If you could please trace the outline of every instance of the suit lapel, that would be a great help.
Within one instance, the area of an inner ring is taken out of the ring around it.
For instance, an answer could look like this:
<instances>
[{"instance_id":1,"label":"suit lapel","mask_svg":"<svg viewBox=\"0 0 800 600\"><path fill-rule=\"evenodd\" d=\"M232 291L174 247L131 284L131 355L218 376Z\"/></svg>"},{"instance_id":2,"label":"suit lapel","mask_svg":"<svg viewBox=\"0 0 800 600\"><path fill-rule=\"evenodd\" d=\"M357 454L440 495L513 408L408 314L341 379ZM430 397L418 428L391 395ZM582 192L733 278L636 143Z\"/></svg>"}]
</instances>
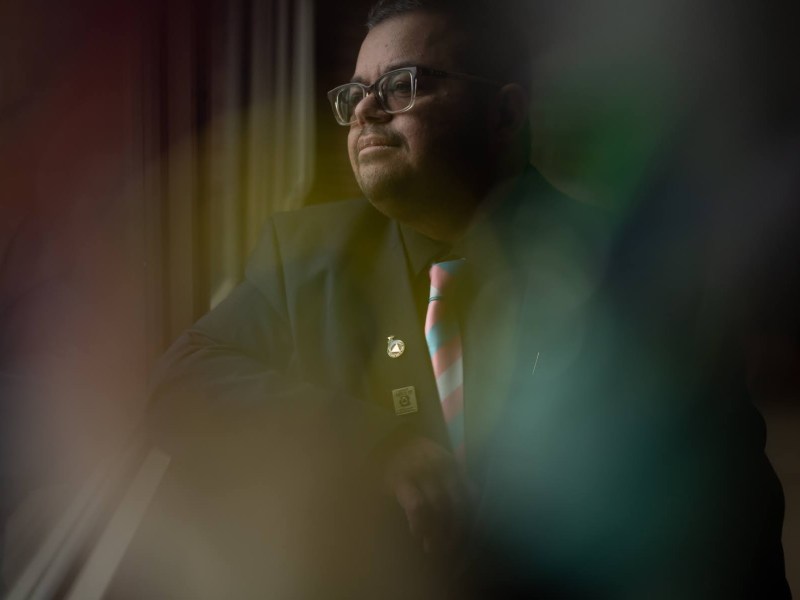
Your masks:
<instances>
[{"instance_id":1,"label":"suit lapel","mask_svg":"<svg viewBox=\"0 0 800 600\"><path fill-rule=\"evenodd\" d=\"M383 242L371 246L374 255L354 281L358 282L357 295L373 315L362 334L367 346L366 352L365 387L370 399L397 415L398 419L407 422L421 433L442 441L445 431L429 354L417 310L418 300L415 296L404 249L397 223L391 222ZM389 335L404 344L402 354L392 358L387 351ZM412 387L414 392L405 405L396 406L395 401L402 393L392 394L396 390L403 390Z\"/></svg>"},{"instance_id":2,"label":"suit lapel","mask_svg":"<svg viewBox=\"0 0 800 600\"><path fill-rule=\"evenodd\" d=\"M521 197L513 198L498 217L470 235L467 248L473 281L468 284L470 295L462 321L465 325L464 343L465 410L468 460L478 476L483 469L479 460L496 434L498 423L506 417L511 403L522 402L530 410L540 399L541 384L562 374L580 345L581 325L581 287L588 284L585 261L570 222L561 212L561 202L551 202L546 191L534 199L529 191Z\"/></svg>"},{"instance_id":3,"label":"suit lapel","mask_svg":"<svg viewBox=\"0 0 800 600\"><path fill-rule=\"evenodd\" d=\"M465 426L467 460L471 471L481 470L480 461L506 400L510 393L512 377L520 358L517 352L518 347L520 298L515 279L515 273L509 269L496 271L473 287L473 293L462 321L463 327Z\"/></svg>"}]
</instances>

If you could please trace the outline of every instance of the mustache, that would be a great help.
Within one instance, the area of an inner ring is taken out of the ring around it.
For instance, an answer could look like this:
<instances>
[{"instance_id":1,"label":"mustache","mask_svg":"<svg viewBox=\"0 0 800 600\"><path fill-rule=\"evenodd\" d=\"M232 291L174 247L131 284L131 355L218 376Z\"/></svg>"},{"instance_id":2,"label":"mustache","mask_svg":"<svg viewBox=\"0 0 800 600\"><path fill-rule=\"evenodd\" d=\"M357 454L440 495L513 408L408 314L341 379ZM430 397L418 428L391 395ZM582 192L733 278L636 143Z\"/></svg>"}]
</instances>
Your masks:
<instances>
[{"instance_id":1,"label":"mustache","mask_svg":"<svg viewBox=\"0 0 800 600\"><path fill-rule=\"evenodd\" d=\"M362 129L357 140L357 144L363 139L369 137L376 137L386 141L390 145L394 145L399 146L403 144L403 137L391 130L380 127L367 125Z\"/></svg>"}]
</instances>

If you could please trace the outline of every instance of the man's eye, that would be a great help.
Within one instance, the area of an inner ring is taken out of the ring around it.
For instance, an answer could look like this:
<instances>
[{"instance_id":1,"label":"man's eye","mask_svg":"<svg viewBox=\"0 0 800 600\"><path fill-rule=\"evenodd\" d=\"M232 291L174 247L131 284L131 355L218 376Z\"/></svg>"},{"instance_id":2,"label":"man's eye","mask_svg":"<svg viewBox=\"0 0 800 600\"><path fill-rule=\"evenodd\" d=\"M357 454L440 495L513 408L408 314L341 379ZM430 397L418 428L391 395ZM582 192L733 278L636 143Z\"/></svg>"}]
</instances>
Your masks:
<instances>
[{"instance_id":1,"label":"man's eye","mask_svg":"<svg viewBox=\"0 0 800 600\"><path fill-rule=\"evenodd\" d=\"M411 90L411 83L407 81L397 81L391 83L389 87L389 92L393 94L410 94Z\"/></svg>"}]
</instances>

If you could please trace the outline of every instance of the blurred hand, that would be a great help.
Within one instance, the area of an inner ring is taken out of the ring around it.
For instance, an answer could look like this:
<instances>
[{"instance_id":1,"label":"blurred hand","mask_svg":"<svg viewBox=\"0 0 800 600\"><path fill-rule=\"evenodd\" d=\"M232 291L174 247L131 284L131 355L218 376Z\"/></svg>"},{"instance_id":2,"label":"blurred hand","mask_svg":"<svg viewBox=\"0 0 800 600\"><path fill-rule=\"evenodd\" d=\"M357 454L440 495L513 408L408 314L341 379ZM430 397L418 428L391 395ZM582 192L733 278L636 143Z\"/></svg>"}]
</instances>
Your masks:
<instances>
[{"instance_id":1,"label":"blurred hand","mask_svg":"<svg viewBox=\"0 0 800 600\"><path fill-rule=\"evenodd\" d=\"M411 534L421 542L426 553L449 553L455 551L464 540L470 517L471 495L471 486L462 473L452 453L429 439L421 437L411 437L387 454L383 467L383 482L386 492L395 496L407 518Z\"/></svg>"}]
</instances>

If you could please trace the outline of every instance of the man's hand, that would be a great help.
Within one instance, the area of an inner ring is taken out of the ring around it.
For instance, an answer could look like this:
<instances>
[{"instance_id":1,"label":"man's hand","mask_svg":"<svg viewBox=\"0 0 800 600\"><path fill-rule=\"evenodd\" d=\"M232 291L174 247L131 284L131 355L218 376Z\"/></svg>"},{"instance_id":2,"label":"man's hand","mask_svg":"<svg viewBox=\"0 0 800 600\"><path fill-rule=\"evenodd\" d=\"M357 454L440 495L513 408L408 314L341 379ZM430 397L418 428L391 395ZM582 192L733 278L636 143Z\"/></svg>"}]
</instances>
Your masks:
<instances>
[{"instance_id":1,"label":"man's hand","mask_svg":"<svg viewBox=\"0 0 800 600\"><path fill-rule=\"evenodd\" d=\"M394 495L405 512L412 535L422 541L424 551L432 553L445 553L453 551L464 540L470 512L470 486L451 453L441 446L426 438L417 436L407 439L387 454L383 467L383 482L386 492Z\"/></svg>"}]
</instances>

